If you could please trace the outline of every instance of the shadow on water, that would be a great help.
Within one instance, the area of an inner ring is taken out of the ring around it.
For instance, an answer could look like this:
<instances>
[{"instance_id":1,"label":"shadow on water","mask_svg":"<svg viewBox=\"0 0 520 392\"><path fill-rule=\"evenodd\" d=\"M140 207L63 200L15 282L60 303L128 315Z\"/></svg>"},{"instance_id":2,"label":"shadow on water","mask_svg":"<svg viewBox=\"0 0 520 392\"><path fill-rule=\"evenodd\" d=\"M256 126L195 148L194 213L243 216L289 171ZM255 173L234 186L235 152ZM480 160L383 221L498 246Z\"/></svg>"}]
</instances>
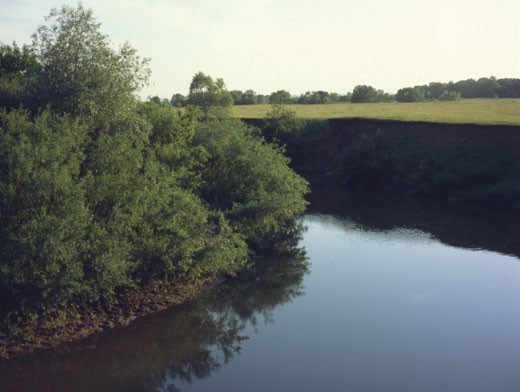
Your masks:
<instances>
[{"instance_id":1,"label":"shadow on water","mask_svg":"<svg viewBox=\"0 0 520 392\"><path fill-rule=\"evenodd\" d=\"M0 364L0 388L1 392L16 391L181 391L183 384L208 377L241 351L242 342L249 337L245 335L246 327L256 325L258 321L272 322L274 309L303 294L302 281L309 268L307 257L303 249L296 247L302 231L301 227L292 233L292 240L279 243L276 250L257 259L253 270L241 279L213 288L197 301L163 312L140 319L123 329L108 331L93 339L69 346L66 352L57 353L43 352L26 359Z\"/></svg>"},{"instance_id":2,"label":"shadow on water","mask_svg":"<svg viewBox=\"0 0 520 392\"><path fill-rule=\"evenodd\" d=\"M520 243L519 239L520 227L520 211L509 209L493 207L486 208L476 205L407 196L377 192L357 191L346 191L339 188L325 188L313 189L309 212L336 216L345 219L354 223L364 230L385 232L403 228L422 231L430 234L435 238L445 244L456 247L491 251L520 258Z\"/></svg>"},{"instance_id":3,"label":"shadow on water","mask_svg":"<svg viewBox=\"0 0 520 392\"><path fill-rule=\"evenodd\" d=\"M212 289L197 301L140 319L123 329L107 331L93 339L74 344L57 353L43 352L26 359L0 364L0 392L18 391L181 391L189 384L199 379L208 378L240 353L245 341L260 322L274 322L275 309L304 294L302 283L310 268L306 253L297 245L303 229L299 226L283 241L277 241L268 254L255 260L256 267L246 276ZM459 203L450 203L392 195L361 193L347 193L334 189L314 189L309 213L324 214L355 224L365 231L387 232L402 228L427 232L445 244L457 247L487 250L520 257L520 242L517 237L520 230L520 213L496 209L487 209Z\"/></svg>"}]
</instances>

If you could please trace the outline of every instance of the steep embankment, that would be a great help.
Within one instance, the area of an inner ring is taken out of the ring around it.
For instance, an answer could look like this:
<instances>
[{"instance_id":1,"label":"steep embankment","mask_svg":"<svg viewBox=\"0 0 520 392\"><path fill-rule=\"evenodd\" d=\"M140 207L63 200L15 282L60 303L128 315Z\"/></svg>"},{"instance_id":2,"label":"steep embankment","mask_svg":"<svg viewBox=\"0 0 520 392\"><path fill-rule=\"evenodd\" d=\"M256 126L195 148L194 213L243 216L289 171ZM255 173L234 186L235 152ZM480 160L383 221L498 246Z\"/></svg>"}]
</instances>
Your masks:
<instances>
[{"instance_id":1,"label":"steep embankment","mask_svg":"<svg viewBox=\"0 0 520 392\"><path fill-rule=\"evenodd\" d=\"M520 206L520 126L431 123L357 119L333 119L322 121L307 121L303 129L293 132L287 140L287 153L292 159L293 168L313 184L340 184L351 187L367 187L405 193L416 193L432 195L439 197L508 205Z\"/></svg>"}]
</instances>

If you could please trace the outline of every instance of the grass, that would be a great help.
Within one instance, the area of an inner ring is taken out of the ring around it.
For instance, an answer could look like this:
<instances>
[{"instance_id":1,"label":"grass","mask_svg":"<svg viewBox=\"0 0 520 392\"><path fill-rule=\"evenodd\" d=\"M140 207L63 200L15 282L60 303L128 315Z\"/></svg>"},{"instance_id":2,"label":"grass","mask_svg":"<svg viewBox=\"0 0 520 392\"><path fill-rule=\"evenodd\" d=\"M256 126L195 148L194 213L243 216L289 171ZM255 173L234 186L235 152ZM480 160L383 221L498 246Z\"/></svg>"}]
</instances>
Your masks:
<instances>
[{"instance_id":1,"label":"grass","mask_svg":"<svg viewBox=\"0 0 520 392\"><path fill-rule=\"evenodd\" d=\"M520 99L470 99L458 101L448 102L394 103L357 104L345 103L318 105L287 105L290 109L295 111L298 117L308 119L356 118L379 119L386 119L404 121L420 121L448 123L495 124L520 125ZM263 118L270 109L270 105L246 105L233 107L233 116L239 118L257 119Z\"/></svg>"}]
</instances>

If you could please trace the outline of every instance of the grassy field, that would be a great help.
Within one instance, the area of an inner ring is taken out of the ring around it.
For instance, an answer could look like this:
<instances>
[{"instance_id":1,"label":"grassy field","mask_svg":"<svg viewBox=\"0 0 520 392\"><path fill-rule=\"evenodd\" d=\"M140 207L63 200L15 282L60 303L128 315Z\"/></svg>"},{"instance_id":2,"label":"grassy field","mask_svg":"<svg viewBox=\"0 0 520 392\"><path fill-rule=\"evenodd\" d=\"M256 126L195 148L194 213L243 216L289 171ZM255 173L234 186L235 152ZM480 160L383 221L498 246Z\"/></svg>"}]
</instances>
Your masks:
<instances>
[{"instance_id":1,"label":"grassy field","mask_svg":"<svg viewBox=\"0 0 520 392\"><path fill-rule=\"evenodd\" d=\"M497 124L520 125L520 99L472 99L450 102L394 103L357 104L348 103L320 105L286 105L290 109L295 111L298 117L309 119L355 118L387 119L405 121L420 121L450 123ZM268 111L271 105L246 105L233 107L233 113L234 117L251 119L262 118Z\"/></svg>"}]
</instances>

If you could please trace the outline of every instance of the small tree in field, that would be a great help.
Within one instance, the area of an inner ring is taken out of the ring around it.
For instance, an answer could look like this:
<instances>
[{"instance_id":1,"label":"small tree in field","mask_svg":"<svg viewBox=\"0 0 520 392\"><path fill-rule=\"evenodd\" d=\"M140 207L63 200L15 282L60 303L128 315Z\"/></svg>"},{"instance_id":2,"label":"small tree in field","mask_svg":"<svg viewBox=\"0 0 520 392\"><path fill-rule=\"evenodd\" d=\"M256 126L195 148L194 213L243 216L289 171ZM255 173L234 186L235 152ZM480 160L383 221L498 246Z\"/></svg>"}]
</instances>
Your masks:
<instances>
[{"instance_id":1,"label":"small tree in field","mask_svg":"<svg viewBox=\"0 0 520 392\"><path fill-rule=\"evenodd\" d=\"M199 107L201 110L203 119L205 120L213 118L218 118L225 117L229 114L233 101L232 95L227 90L223 79L219 78L214 81L209 75L205 75L202 71L194 75L194 76L190 85L188 100L189 104Z\"/></svg>"}]
</instances>

